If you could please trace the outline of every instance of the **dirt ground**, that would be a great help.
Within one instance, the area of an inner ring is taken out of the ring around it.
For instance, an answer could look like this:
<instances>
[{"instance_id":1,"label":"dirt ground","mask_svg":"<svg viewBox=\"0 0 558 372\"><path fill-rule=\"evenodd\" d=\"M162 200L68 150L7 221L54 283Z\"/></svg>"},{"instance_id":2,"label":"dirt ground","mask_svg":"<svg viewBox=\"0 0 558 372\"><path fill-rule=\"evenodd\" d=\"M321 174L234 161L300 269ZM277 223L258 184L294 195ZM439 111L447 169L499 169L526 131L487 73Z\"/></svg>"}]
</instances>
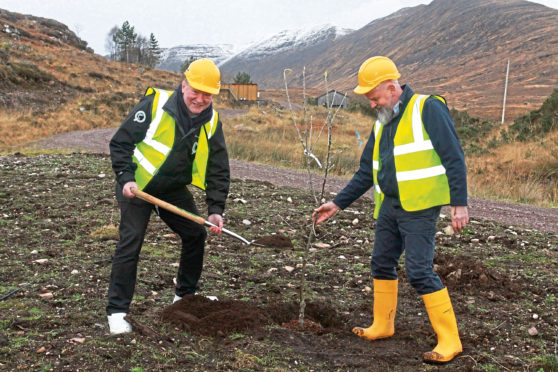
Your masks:
<instances>
[{"instance_id":1,"label":"dirt ground","mask_svg":"<svg viewBox=\"0 0 558 372\"><path fill-rule=\"evenodd\" d=\"M267 237L267 242L293 243L262 247L247 246L226 236L208 235L200 293L171 305L179 250L179 239L154 215L149 226L138 269L138 280L129 318L135 331L121 337L109 337L104 310L110 269L110 259L116 243L119 214L113 192L114 182L108 155L76 153L64 155L44 155L29 157L16 154L0 158L0 370L82 370L165 371L188 370L211 371L243 370L250 371L421 371L440 370L557 371L558 367L556 348L558 341L558 237L552 232L475 217L461 234L446 235L443 231L450 219L442 215L438 227L435 267L451 295L465 351L446 367L423 365L421 356L437 343L421 299L406 280L403 259L399 271L400 283L395 336L370 343L350 333L353 327L370 325L372 299L369 261L375 226L371 199L363 198L317 230L316 243L307 255L306 280L306 327L301 330L296 327L303 250L315 202L307 190L234 177L225 218L226 227L250 240ZM197 203L203 206L203 195L196 193ZM219 301L210 301L205 295L217 296Z\"/></svg>"}]
</instances>

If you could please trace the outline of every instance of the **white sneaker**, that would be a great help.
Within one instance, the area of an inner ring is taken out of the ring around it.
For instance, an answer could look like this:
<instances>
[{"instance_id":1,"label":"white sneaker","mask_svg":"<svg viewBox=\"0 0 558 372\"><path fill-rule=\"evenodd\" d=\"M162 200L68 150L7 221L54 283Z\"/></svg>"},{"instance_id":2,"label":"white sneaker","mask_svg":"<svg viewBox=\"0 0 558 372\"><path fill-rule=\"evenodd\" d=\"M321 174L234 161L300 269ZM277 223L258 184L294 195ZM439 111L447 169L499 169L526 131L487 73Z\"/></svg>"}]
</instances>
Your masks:
<instances>
[{"instance_id":1,"label":"white sneaker","mask_svg":"<svg viewBox=\"0 0 558 372\"><path fill-rule=\"evenodd\" d=\"M183 298L175 294L173 301L173 303L174 303L182 299Z\"/></svg>"},{"instance_id":2,"label":"white sneaker","mask_svg":"<svg viewBox=\"0 0 558 372\"><path fill-rule=\"evenodd\" d=\"M110 333L112 335L116 335L121 334L128 333L132 332L132 325L123 318L128 314L124 313L114 313L107 316L109 325Z\"/></svg>"}]
</instances>

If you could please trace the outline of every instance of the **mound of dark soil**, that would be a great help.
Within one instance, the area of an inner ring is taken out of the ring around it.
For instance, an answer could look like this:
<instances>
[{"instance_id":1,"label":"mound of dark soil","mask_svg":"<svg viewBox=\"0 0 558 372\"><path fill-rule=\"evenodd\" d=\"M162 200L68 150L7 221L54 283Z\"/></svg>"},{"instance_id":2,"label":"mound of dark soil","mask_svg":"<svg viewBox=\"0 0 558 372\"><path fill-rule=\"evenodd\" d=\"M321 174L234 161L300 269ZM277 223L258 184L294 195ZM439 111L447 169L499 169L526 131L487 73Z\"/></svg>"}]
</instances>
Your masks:
<instances>
[{"instance_id":1,"label":"mound of dark soil","mask_svg":"<svg viewBox=\"0 0 558 372\"><path fill-rule=\"evenodd\" d=\"M465 291L473 289L477 291L483 292L489 296L502 296L506 298L515 298L522 288L521 284L512 280L508 275L497 272L485 266L481 261L463 256L458 256L451 254L438 253L434 259L435 270L442 280L442 282L452 290L456 290Z\"/></svg>"},{"instance_id":2,"label":"mound of dark soil","mask_svg":"<svg viewBox=\"0 0 558 372\"><path fill-rule=\"evenodd\" d=\"M311 332L317 334L322 334L334 328L341 328L343 324L340 317L335 310L329 305L321 303L310 303L306 304L304 327L299 327L298 322L299 304L294 302L284 303L277 303L264 307L260 307L251 302L239 301L225 299L213 301L203 296L195 295L187 295L181 300L165 308L162 313L162 320L169 322L186 331L207 336L224 336L237 332L255 331L266 325L277 324L292 330Z\"/></svg>"},{"instance_id":3,"label":"mound of dark soil","mask_svg":"<svg viewBox=\"0 0 558 372\"><path fill-rule=\"evenodd\" d=\"M270 323L267 314L253 303L241 301L225 300L213 301L203 296L195 295L187 295L180 300L164 309L162 313L162 319L176 325L182 329L191 332L209 336L221 336L250 329L257 329L265 325Z\"/></svg>"}]
</instances>

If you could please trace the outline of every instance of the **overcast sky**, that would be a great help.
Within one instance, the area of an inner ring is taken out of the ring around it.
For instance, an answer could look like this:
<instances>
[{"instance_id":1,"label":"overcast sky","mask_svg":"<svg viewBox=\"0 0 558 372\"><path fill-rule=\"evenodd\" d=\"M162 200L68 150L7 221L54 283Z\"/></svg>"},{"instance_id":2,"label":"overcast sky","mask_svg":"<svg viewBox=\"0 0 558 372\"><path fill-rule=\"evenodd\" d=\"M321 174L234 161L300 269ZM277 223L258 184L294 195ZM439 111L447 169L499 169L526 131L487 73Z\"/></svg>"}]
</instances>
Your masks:
<instances>
[{"instance_id":1,"label":"overcast sky","mask_svg":"<svg viewBox=\"0 0 558 372\"><path fill-rule=\"evenodd\" d=\"M391 14L401 8L431 3L431 0L195 0L159 0L155 1L135 0L0 0L0 8L15 12L54 19L65 24L82 38L99 54L105 54L105 42L108 33L113 26L121 26L124 21L128 20L138 34L148 37L153 32L161 47L171 47L186 44L232 44L238 48L266 38L283 30L309 28L325 24L330 24L346 28L358 29L375 19ZM558 0L536 0L535 2L558 9Z\"/></svg>"}]
</instances>

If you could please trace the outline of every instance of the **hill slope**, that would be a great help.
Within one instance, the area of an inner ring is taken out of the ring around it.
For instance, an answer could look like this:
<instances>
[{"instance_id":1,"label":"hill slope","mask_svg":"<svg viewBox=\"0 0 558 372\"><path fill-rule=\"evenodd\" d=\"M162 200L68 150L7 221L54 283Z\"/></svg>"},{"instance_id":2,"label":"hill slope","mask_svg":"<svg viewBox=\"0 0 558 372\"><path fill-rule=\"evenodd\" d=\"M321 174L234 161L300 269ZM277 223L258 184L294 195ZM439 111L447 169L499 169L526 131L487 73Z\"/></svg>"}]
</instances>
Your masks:
<instances>
[{"instance_id":1,"label":"hill slope","mask_svg":"<svg viewBox=\"0 0 558 372\"><path fill-rule=\"evenodd\" d=\"M436 0L429 4L403 9L389 16L374 21L362 28L332 41L319 50L314 47L298 49L296 53L286 54L279 58L264 57L256 64L226 63L221 67L227 74L243 70L258 78L256 82L265 87L281 88L283 84L283 68L293 68L290 84L301 85L302 66L306 66L307 86L323 86L323 71L327 71L331 86L341 90L349 90L354 87L359 66L367 58L374 55L385 55L394 59L402 72L401 82L411 84L416 91L438 93L448 98L450 106L484 118L500 119L501 114L507 59L511 59L506 116L511 119L535 109L550 95L558 80L558 10L521 0L474 0L466 1Z\"/></svg>"},{"instance_id":2,"label":"hill slope","mask_svg":"<svg viewBox=\"0 0 558 372\"><path fill-rule=\"evenodd\" d=\"M0 147L22 144L31 140L66 131L114 126L119 124L148 86L155 86L173 90L180 80L180 75L160 70L150 70L134 65L108 61L100 55L93 54L86 42L80 39L64 25L57 21L0 10L0 121L3 131L12 134L0 140Z\"/></svg>"}]
</instances>

